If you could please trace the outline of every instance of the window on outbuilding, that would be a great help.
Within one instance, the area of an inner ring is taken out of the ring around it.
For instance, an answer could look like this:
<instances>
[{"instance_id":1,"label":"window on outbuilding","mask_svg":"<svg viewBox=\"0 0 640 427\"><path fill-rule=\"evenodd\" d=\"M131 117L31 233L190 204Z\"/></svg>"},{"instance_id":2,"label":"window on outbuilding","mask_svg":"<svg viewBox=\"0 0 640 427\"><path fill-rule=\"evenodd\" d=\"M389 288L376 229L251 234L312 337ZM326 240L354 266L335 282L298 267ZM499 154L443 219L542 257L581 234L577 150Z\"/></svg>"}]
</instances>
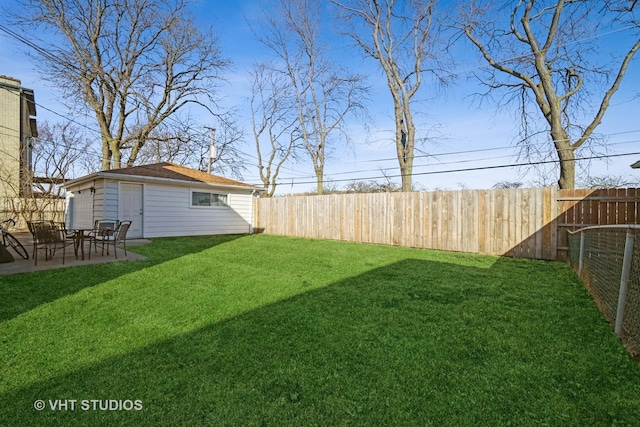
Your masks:
<instances>
[{"instance_id":1,"label":"window on outbuilding","mask_svg":"<svg viewBox=\"0 0 640 427\"><path fill-rule=\"evenodd\" d=\"M191 196L191 206L196 207L227 206L228 200L228 194L223 194L206 192L192 191Z\"/></svg>"}]
</instances>

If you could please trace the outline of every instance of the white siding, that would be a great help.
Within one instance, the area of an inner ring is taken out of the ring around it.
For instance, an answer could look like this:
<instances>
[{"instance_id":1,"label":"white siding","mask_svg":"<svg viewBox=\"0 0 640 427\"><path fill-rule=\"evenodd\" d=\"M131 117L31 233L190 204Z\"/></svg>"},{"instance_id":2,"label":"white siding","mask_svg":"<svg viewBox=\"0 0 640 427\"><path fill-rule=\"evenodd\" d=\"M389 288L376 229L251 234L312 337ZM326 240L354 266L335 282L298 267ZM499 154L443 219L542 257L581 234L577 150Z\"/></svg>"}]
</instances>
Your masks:
<instances>
[{"instance_id":1,"label":"white siding","mask_svg":"<svg viewBox=\"0 0 640 427\"><path fill-rule=\"evenodd\" d=\"M112 219L116 220L121 218L119 218L118 202L119 198L118 197L119 185L118 181L108 180L104 180L104 203L100 211L102 214L97 219Z\"/></svg>"},{"instance_id":2,"label":"white siding","mask_svg":"<svg viewBox=\"0 0 640 427\"><path fill-rule=\"evenodd\" d=\"M252 216L253 204L253 197L249 194L229 194L229 206L234 210L236 214L240 216L247 225L252 225L253 215ZM245 232L249 232L252 230L250 229Z\"/></svg>"},{"instance_id":3,"label":"white siding","mask_svg":"<svg viewBox=\"0 0 640 427\"><path fill-rule=\"evenodd\" d=\"M93 194L90 189L91 184L87 183L81 186L67 188L67 196L68 204L67 221L70 228L92 228L94 219L100 217L100 213L103 205L103 190L99 181L95 187L95 191Z\"/></svg>"},{"instance_id":4,"label":"white siding","mask_svg":"<svg viewBox=\"0 0 640 427\"><path fill-rule=\"evenodd\" d=\"M146 184L144 191L144 238L157 237L226 234L239 234L248 233L250 229L252 198L248 191L244 194L229 193L229 206L223 207L195 208L190 205L191 192L189 187L173 186L153 184ZM197 191L209 191L216 192L216 190L206 190L193 188Z\"/></svg>"},{"instance_id":5,"label":"white siding","mask_svg":"<svg viewBox=\"0 0 640 427\"><path fill-rule=\"evenodd\" d=\"M95 186L95 195L93 201L93 213L92 218L90 222L90 226L93 226L95 219L103 219L104 205L104 190L105 180L100 180L92 184ZM86 190L86 187L83 191L83 195Z\"/></svg>"}]
</instances>

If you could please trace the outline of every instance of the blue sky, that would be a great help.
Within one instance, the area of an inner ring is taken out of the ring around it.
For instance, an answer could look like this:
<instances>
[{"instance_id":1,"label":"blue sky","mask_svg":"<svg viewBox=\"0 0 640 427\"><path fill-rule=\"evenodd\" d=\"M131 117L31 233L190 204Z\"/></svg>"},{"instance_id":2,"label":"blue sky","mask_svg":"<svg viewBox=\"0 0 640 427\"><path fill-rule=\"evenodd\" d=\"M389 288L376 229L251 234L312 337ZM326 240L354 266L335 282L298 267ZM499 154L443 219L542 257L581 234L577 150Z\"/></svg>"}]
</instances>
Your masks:
<instances>
[{"instance_id":1,"label":"blue sky","mask_svg":"<svg viewBox=\"0 0 640 427\"><path fill-rule=\"evenodd\" d=\"M536 180L535 174L521 175L527 170L522 168L504 168L451 172L455 170L488 167L517 163L517 151L512 142L517 133L517 120L507 111L497 111L491 103L484 103L480 109L469 96L480 89L475 82L466 78L465 72L485 65L474 50L459 47L463 60L455 69L461 75L454 85L431 100L416 106L417 122L427 127L437 143L423 146L425 152L439 156L416 158L414 182L423 189L489 188L499 181L520 181L528 184ZM337 147L326 162L325 175L340 187L350 180L373 179L381 180L382 170L389 175L398 175L393 136L392 106L384 78L372 60L364 60L355 54L341 55L350 59L349 66L370 75L373 90L368 108L371 120L367 131L358 120L348 123L354 143L346 148ZM247 168L243 175L244 181L259 184L255 162L255 148L251 138L250 119L243 106L248 104L248 72L253 62L265 57L266 51L255 41L246 19L256 13L259 0L224 2L202 0L193 7L199 20L217 27L223 52L233 63L221 92L224 106L240 106L239 122L245 129L246 137L241 149ZM640 151L640 124L637 120L640 102L636 95L640 94L640 55L634 60L597 133L606 136L609 144L608 154L615 155ZM60 103L58 93L41 80L37 67L22 51L24 47L0 31L0 73L22 80L22 85L35 90L39 121L57 122L65 119L48 110L67 115ZM311 163L303 157L300 161L287 164L281 176L278 194L315 190ZM632 170L628 165L639 160L640 156L624 156L591 161L592 175L622 175L639 178L640 172ZM618 47L628 46L630 42L619 34L597 35L605 46ZM334 50L347 52L344 42L335 40ZM93 123L90 116L73 118L92 127Z\"/></svg>"}]
</instances>

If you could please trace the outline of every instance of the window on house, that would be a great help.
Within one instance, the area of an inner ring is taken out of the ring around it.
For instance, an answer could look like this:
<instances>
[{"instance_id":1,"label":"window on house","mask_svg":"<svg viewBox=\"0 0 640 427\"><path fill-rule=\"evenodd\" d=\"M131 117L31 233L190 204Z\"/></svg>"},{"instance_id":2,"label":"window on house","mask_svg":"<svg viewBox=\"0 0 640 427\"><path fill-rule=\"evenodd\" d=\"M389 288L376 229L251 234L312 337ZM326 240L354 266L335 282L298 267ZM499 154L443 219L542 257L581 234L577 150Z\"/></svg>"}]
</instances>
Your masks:
<instances>
[{"instance_id":1,"label":"window on house","mask_svg":"<svg viewBox=\"0 0 640 427\"><path fill-rule=\"evenodd\" d=\"M228 195L224 194L211 193L207 192L201 192L193 191L191 199L191 206L201 207L222 206L227 206Z\"/></svg>"}]
</instances>

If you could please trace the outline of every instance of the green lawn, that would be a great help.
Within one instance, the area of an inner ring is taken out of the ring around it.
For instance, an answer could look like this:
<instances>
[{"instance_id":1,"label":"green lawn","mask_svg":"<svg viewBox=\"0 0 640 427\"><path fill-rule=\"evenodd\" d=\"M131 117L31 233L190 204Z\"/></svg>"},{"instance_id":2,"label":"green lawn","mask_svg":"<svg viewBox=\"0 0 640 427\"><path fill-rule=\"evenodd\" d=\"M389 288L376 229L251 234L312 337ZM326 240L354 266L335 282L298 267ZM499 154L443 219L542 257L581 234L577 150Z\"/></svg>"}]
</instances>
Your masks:
<instances>
[{"instance_id":1,"label":"green lawn","mask_svg":"<svg viewBox=\"0 0 640 427\"><path fill-rule=\"evenodd\" d=\"M229 426L446 425L640 425L640 367L625 351L567 264L327 241L256 235L161 239L131 249L148 257L148 261L79 267L0 278L0 426L72 425ZM99 405L131 406L137 400L141 410L99 410ZM59 400L67 400L67 410L50 409ZM33 409L36 400L44 400L45 410Z\"/></svg>"}]
</instances>

